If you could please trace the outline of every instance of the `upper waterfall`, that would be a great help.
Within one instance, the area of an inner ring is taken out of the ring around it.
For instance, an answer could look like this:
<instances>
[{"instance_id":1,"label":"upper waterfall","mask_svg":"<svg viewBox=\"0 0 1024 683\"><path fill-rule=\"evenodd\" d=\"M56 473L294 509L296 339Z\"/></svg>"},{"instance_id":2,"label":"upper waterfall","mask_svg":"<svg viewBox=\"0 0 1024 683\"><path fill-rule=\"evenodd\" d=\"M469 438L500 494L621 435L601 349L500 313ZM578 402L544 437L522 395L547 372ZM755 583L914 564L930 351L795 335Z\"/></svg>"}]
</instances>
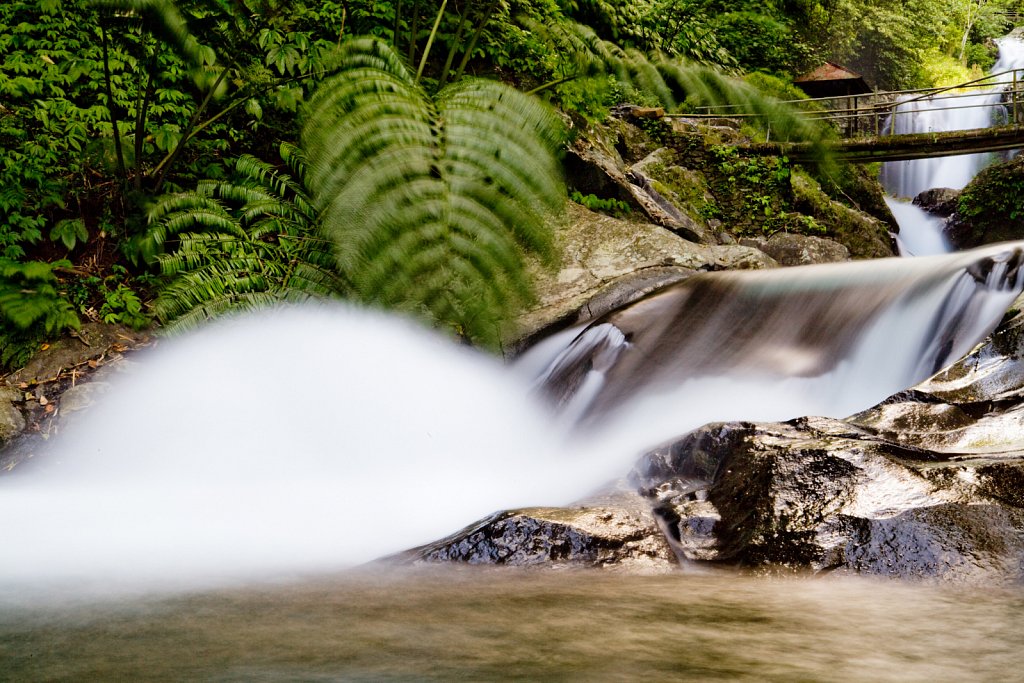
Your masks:
<instances>
[{"instance_id":1,"label":"upper waterfall","mask_svg":"<svg viewBox=\"0 0 1024 683\"><path fill-rule=\"evenodd\" d=\"M768 419L805 414L845 416L922 380L970 350L998 321L1024 285L1024 243L1012 243L944 256L843 263L768 271L738 271L702 274L663 289L596 320L576 335L537 377L541 391L573 417L604 427L621 413L642 414L648 438L669 438L681 420ZM733 386L725 394L712 388L724 382Z\"/></svg>"},{"instance_id":2,"label":"upper waterfall","mask_svg":"<svg viewBox=\"0 0 1024 683\"><path fill-rule=\"evenodd\" d=\"M956 91L943 92L931 97L904 96L886 125L886 129L897 134L954 131L986 128L1006 119L1006 110L1001 104L1002 92L1009 79L998 79L985 89L964 93ZM961 189L983 168L992 161L993 155L985 153L925 159L887 162L882 165L881 181L887 192L897 197L912 198L924 190L941 187ZM996 74L1024 67L1024 42L1007 36L998 41L999 57L991 72Z\"/></svg>"}]
</instances>

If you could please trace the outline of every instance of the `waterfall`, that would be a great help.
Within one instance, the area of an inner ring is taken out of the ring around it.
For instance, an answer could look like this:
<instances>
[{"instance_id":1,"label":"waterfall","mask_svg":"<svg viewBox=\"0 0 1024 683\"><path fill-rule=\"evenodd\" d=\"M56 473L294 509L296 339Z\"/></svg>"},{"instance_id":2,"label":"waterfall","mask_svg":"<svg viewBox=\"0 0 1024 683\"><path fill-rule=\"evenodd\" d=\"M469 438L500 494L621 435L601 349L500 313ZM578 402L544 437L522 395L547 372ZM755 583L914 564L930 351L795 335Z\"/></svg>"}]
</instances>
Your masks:
<instances>
[{"instance_id":1,"label":"waterfall","mask_svg":"<svg viewBox=\"0 0 1024 683\"><path fill-rule=\"evenodd\" d=\"M994 326L1023 286L1021 242L943 256L854 262L765 271L735 271L697 275L597 319L577 334L535 378L540 391L573 418L606 430L626 413L652 440L672 437L679 420L767 419L806 414L845 416L922 380L967 352Z\"/></svg>"},{"instance_id":2,"label":"waterfall","mask_svg":"<svg viewBox=\"0 0 1024 683\"><path fill-rule=\"evenodd\" d=\"M537 349L512 370L399 319L346 306L295 307L223 321L139 355L137 361L83 420L66 426L44 453L0 480L0 514L6 521L0 570L0 603L126 591L182 590L334 570L435 539L500 508L564 504L627 472L641 450L713 420L789 418L805 414L842 415L863 408L917 381L964 352L996 324L1021 287L1023 242L945 256L790 268L774 272L710 273L667 288ZM546 403L533 398L527 374L537 375L544 392L578 415L580 425L568 431Z\"/></svg>"},{"instance_id":3,"label":"waterfall","mask_svg":"<svg viewBox=\"0 0 1024 683\"><path fill-rule=\"evenodd\" d=\"M1007 84L1003 78L986 89L970 93L950 91L927 97L905 96L886 125L886 130L897 134L939 132L985 128L1006 120L1006 110L1001 104L1002 92ZM992 161L994 155L982 153L914 160L886 162L882 166L881 181L887 192L897 197L912 198L924 190L945 187L960 190L983 168ZM1011 37L998 40L999 58L991 71L995 74L1024 67L1024 43Z\"/></svg>"},{"instance_id":4,"label":"waterfall","mask_svg":"<svg viewBox=\"0 0 1024 683\"><path fill-rule=\"evenodd\" d=\"M910 204L909 200L925 190L936 188L962 189L981 170L998 156L991 153L975 154L886 162L882 166L880 180L887 193L892 196L887 201L900 227L898 245L902 256L915 256L943 253L949 250L949 245L942 234L943 223L917 207ZM992 81L988 88L970 93L947 91L931 97L904 96L885 126L886 131L898 134L953 131L983 128L1006 121L1007 113L1001 102L1003 91L1011 79L1002 78ZM995 74L1024 67L1024 43L1015 38L1006 37L998 41L999 57L991 72Z\"/></svg>"},{"instance_id":5,"label":"waterfall","mask_svg":"<svg viewBox=\"0 0 1024 683\"><path fill-rule=\"evenodd\" d=\"M943 232L945 220L928 212L909 202L899 200L887 195L885 201L900 227L900 232L895 236L900 256L919 256L941 254L950 251L950 245Z\"/></svg>"}]
</instances>

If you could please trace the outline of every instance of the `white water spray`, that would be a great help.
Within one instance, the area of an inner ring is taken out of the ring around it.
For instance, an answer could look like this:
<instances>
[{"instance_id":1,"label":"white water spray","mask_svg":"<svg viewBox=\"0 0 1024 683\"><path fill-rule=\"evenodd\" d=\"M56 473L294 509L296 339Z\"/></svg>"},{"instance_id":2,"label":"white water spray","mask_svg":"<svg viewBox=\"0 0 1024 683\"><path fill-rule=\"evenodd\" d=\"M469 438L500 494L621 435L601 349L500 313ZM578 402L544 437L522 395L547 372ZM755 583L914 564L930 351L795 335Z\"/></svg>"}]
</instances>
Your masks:
<instances>
[{"instance_id":1,"label":"white water spray","mask_svg":"<svg viewBox=\"0 0 1024 683\"><path fill-rule=\"evenodd\" d=\"M610 353L583 369L605 371L617 396L602 414L611 417L571 442L530 397L526 381L492 361L391 317L342 307L288 309L226 321L142 355L138 366L83 421L69 427L31 469L0 478L0 515L6 521L0 563L0 602L54 595L196 588L341 568L433 540L500 508L564 504L627 472L640 450L714 420L790 418L804 414L842 415L875 402L931 372L937 360L962 351L993 326L1020 288L1022 243L915 262L903 278L907 265L894 260L787 269L777 275L724 273L705 276L709 282L740 283L740 296L687 302L670 317L635 304L613 315L633 320L625 334L604 334L608 346L636 347L647 328L666 344L633 369L652 380L632 388L615 374L626 354ZM707 350L688 377L678 379L673 337L688 338ZM551 348L537 352L549 357L566 355Z\"/></svg>"}]
</instances>

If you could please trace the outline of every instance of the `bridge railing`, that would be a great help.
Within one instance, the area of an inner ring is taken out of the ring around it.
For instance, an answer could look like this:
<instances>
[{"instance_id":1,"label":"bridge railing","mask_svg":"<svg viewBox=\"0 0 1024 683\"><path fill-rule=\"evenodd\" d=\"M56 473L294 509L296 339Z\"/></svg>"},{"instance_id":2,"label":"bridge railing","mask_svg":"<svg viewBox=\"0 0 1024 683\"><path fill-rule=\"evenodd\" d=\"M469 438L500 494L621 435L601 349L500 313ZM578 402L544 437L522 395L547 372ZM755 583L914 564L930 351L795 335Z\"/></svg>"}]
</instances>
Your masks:
<instances>
[{"instance_id":1,"label":"bridge railing","mask_svg":"<svg viewBox=\"0 0 1024 683\"><path fill-rule=\"evenodd\" d=\"M1024 124L1024 68L1001 72L949 87L877 92L856 95L789 100L785 102L811 120L829 121L843 137L881 136L894 134L899 127L891 125L892 114L910 116L915 102L929 100L929 111L945 111L975 109L989 109L992 113L992 119L1003 118L1006 124ZM749 118L755 116L743 110L743 105L724 105L713 107L700 107L694 113L685 115L690 118ZM985 94L999 95L985 99Z\"/></svg>"}]
</instances>

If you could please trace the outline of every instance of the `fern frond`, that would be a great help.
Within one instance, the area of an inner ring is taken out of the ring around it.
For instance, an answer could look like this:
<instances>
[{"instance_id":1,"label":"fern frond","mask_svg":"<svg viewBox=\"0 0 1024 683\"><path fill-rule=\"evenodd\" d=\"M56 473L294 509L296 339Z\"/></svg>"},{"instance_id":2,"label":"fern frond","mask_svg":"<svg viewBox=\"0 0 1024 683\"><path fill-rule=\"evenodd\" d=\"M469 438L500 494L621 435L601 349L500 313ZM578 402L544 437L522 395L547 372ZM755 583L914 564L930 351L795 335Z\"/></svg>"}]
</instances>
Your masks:
<instances>
[{"instance_id":1,"label":"fern frond","mask_svg":"<svg viewBox=\"0 0 1024 683\"><path fill-rule=\"evenodd\" d=\"M335 244L339 268L362 301L415 312L483 343L496 343L498 325L529 299L531 291L523 260L525 250L549 259L554 254L544 218L564 205L564 189L555 153L564 138L560 121L547 104L494 81L464 80L444 89L432 101L387 46L371 39L350 44L350 61L314 95L306 112L302 136L325 233Z\"/></svg>"},{"instance_id":2,"label":"fern frond","mask_svg":"<svg viewBox=\"0 0 1024 683\"><path fill-rule=\"evenodd\" d=\"M244 156L234 160L234 177L226 181L201 181L194 192L165 197L150 213L151 226L146 236L151 248L150 259L168 281L153 303L156 317L171 329L185 329L211 317L235 309L247 309L278 301L335 296L347 289L347 283L337 273L330 243L318 235L318 213L302 180L305 170L303 154L292 146L282 146L281 154L291 169L299 169L295 176L254 157Z\"/></svg>"}]
</instances>

